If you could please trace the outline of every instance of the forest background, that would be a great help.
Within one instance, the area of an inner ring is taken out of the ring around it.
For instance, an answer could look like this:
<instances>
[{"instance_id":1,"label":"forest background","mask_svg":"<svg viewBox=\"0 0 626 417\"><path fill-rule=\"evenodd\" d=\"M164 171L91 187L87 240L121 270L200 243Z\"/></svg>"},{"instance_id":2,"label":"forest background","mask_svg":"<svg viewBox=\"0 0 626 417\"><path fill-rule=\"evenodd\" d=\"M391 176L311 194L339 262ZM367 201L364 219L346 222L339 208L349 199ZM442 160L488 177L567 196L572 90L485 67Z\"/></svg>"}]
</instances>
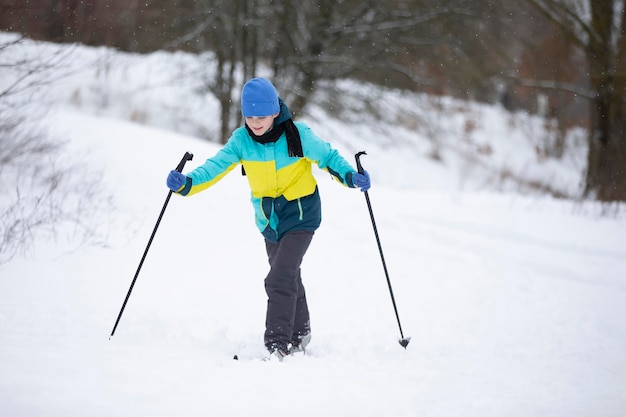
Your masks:
<instances>
[{"instance_id":1,"label":"forest background","mask_svg":"<svg viewBox=\"0 0 626 417\"><path fill-rule=\"evenodd\" d=\"M587 129L589 145L584 197L608 201L626 201L626 73L625 0L513 0L505 2L482 0L313 0L304 2L293 0L107 0L1 0L0 5L0 29L23 33L35 39L57 42L103 45L125 51L143 53L161 50L207 54L207 65L216 65L216 76L209 78L202 74L204 88L216 96L221 105L220 134L211 140L225 141L234 127L242 123L237 96L243 80L258 75L266 75L275 81L296 114L306 112L306 106L313 93L325 88L332 89L332 81L349 78L371 82L381 86L455 97L490 103L500 102L511 111L525 111L543 116L561 134L538 150L556 158L563 152L567 129L578 126Z\"/></svg>"}]
</instances>

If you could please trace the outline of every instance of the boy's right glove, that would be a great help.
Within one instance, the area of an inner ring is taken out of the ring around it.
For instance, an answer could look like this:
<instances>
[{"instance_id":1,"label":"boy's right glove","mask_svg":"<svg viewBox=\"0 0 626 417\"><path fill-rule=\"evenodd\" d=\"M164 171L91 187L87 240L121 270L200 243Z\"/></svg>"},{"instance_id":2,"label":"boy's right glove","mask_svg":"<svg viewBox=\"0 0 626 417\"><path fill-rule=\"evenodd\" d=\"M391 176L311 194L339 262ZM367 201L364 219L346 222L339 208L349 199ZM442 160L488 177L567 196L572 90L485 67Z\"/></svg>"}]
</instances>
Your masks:
<instances>
[{"instance_id":1,"label":"boy's right glove","mask_svg":"<svg viewBox=\"0 0 626 417\"><path fill-rule=\"evenodd\" d=\"M169 174L166 181L168 188L175 192L180 190L186 183L187 177L183 174L173 169Z\"/></svg>"}]
</instances>

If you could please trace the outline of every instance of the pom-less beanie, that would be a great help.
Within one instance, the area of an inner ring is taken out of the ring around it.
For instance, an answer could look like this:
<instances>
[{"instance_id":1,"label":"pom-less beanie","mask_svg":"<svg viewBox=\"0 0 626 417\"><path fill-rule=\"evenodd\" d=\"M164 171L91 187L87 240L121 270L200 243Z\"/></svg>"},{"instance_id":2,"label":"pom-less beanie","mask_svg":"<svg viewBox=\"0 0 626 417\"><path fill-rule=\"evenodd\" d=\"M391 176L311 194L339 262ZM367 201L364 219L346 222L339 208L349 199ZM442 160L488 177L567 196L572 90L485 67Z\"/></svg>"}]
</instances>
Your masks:
<instances>
[{"instance_id":1,"label":"pom-less beanie","mask_svg":"<svg viewBox=\"0 0 626 417\"><path fill-rule=\"evenodd\" d=\"M241 101L242 105L242 113L244 117L261 116L268 116L276 114L280 112L280 108L276 89L267 79L261 78L253 78L246 83L243 87Z\"/></svg>"}]
</instances>

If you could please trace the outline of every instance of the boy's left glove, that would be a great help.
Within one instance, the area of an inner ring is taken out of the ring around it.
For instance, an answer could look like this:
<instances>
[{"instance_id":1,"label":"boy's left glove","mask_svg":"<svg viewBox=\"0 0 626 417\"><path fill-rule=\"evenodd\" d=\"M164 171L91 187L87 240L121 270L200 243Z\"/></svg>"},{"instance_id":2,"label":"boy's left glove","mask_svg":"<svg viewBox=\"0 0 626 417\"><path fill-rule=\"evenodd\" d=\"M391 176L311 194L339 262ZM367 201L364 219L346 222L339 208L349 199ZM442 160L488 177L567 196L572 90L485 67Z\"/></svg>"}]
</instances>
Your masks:
<instances>
[{"instance_id":1,"label":"boy's left glove","mask_svg":"<svg viewBox=\"0 0 626 417\"><path fill-rule=\"evenodd\" d=\"M363 170L363 174L361 174L357 172L353 173L352 177L352 181L355 187L356 187L360 188L362 192L366 191L369 189L371 185L370 181L370 177L367 171Z\"/></svg>"},{"instance_id":2,"label":"boy's left glove","mask_svg":"<svg viewBox=\"0 0 626 417\"><path fill-rule=\"evenodd\" d=\"M168 188L175 192L180 190L186 183L186 179L187 177L183 174L173 169L169 174L166 181Z\"/></svg>"}]
</instances>

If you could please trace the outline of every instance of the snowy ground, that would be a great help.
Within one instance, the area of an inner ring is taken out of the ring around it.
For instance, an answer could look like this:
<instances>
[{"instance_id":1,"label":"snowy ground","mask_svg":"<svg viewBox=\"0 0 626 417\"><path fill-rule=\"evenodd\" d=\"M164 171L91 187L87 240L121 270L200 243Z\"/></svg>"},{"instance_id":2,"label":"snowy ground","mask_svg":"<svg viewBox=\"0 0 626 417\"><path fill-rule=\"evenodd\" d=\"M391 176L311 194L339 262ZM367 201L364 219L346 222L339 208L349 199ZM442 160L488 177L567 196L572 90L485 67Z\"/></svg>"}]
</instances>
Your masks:
<instances>
[{"instance_id":1,"label":"snowy ground","mask_svg":"<svg viewBox=\"0 0 626 417\"><path fill-rule=\"evenodd\" d=\"M163 130L60 106L49 118L50 132L69 141L65 157L79 159L101 174L105 189L113 195L114 208L98 225L107 237L106 246L79 247L67 240L40 241L31 253L0 266L0 415L9 416L381 416L499 417L504 416L623 416L626 411L626 306L626 225L620 217L599 217L597 205L468 189L468 171L404 153L399 154L366 138L362 143L336 142L348 159L356 149L369 151L363 162L374 178L370 195L405 335L413 338L405 351L397 342L399 334L363 194L339 186L318 170L325 218L304 261L303 272L312 317L313 337L309 356L288 358L284 363L255 361L261 353L265 303L262 281L267 270L262 239L254 225L246 179L234 171L209 191L187 199L173 196L114 338L109 335L167 193L165 177L187 150L196 154L189 170L219 149L214 144ZM321 124L313 111L310 122L324 134L345 133L336 122ZM493 113L490 125L503 126ZM232 361L234 353L245 359Z\"/></svg>"}]
</instances>

